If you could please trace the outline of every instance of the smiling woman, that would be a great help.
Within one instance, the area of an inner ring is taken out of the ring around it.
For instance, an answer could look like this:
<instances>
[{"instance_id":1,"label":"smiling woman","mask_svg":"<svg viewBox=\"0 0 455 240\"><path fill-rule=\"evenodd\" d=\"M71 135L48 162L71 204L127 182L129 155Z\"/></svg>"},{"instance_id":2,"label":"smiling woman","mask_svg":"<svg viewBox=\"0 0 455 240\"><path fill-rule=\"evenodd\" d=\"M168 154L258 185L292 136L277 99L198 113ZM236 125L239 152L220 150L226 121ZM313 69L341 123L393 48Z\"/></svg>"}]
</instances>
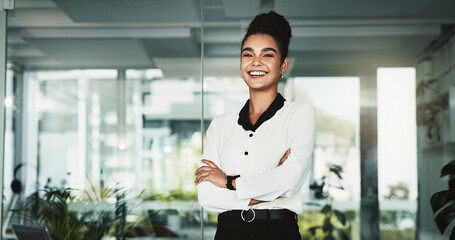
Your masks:
<instances>
[{"instance_id":1,"label":"smiling woman","mask_svg":"<svg viewBox=\"0 0 455 240\"><path fill-rule=\"evenodd\" d=\"M270 89L273 92L277 92L276 88L280 77L288 70L289 60L287 57L281 62L281 55L278 51L278 47L276 42L270 35L260 34L250 35L244 43L242 51L240 70L241 68L242 77L251 91L262 91Z\"/></svg>"},{"instance_id":2,"label":"smiling woman","mask_svg":"<svg viewBox=\"0 0 455 240\"><path fill-rule=\"evenodd\" d=\"M278 81L288 69L289 61L287 54L291 31L289 24L282 16L274 12L256 16L250 25L242 43L240 68L242 77L249 88L250 98L239 112L223 114L214 118L207 132L204 151L199 169L195 172L199 203L209 211L218 212L218 224L215 240L232 239L301 239L297 222L297 214L302 213L302 199L301 188L308 174L314 145L315 115L312 105L305 102L288 102L277 91Z\"/></svg>"}]
</instances>

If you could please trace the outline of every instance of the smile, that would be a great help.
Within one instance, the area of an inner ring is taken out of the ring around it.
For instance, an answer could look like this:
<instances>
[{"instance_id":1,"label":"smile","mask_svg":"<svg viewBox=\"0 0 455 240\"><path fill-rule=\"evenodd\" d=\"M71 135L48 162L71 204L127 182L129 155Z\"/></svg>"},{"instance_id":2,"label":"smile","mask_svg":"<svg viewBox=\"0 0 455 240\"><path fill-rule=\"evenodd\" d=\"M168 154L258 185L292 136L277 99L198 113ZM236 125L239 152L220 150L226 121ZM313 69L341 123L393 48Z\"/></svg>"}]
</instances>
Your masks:
<instances>
[{"instance_id":1,"label":"smile","mask_svg":"<svg viewBox=\"0 0 455 240\"><path fill-rule=\"evenodd\" d=\"M267 72L263 71L251 71L248 73L252 76L263 76L267 74Z\"/></svg>"}]
</instances>

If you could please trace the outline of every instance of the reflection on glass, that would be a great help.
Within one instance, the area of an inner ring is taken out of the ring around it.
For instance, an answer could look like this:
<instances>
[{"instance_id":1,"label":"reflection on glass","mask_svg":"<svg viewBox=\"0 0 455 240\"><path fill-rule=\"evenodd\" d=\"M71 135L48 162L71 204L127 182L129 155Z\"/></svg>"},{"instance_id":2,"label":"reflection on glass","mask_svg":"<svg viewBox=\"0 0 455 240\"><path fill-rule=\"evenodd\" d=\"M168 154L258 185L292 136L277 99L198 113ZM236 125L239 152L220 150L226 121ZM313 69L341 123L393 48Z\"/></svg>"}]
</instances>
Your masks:
<instances>
[{"instance_id":1,"label":"reflection on glass","mask_svg":"<svg viewBox=\"0 0 455 240\"><path fill-rule=\"evenodd\" d=\"M359 79L355 77L339 77L335 78L325 77L312 78L308 77L299 77L293 79L289 79L284 89L288 100L299 101L308 101L312 103L316 111L316 144L314 154L313 168L304 191L305 197L304 214L299 217L300 230L304 239L312 239L311 236L322 237L325 233L321 227L312 235L310 229L323 226L325 218L330 218L332 225L344 232L351 239L359 239L359 205L360 197L359 114L360 101L359 92ZM317 191L309 191L309 184L321 186L321 192L323 196L318 196ZM338 217L339 213L343 215L347 222L344 226ZM326 209L325 214L320 213L322 209ZM340 177L336 176L338 171Z\"/></svg>"},{"instance_id":2,"label":"reflection on glass","mask_svg":"<svg viewBox=\"0 0 455 240\"><path fill-rule=\"evenodd\" d=\"M197 202L194 174L201 154L200 107L200 83L198 79L191 78L165 79L159 69L142 70L77 70L55 71L28 71L26 77L36 94L30 95L29 101L36 117L27 120L30 126L36 126L37 136L29 135L28 148L37 148L38 158L32 156L26 165L38 167L39 175L26 178L28 192L18 212L19 218L13 218L12 223L44 225L49 222L51 230L57 228L52 219L59 219L65 211L74 217L57 221L82 229L79 233L91 235L95 231L107 240L116 236L137 237L177 237L187 239L200 239L200 208ZM39 203L40 209L45 212L39 220L32 213L33 203ZM54 231L50 231L52 238L64 239ZM46 210L60 207L56 214ZM86 239L78 235L71 234L76 239ZM32 194L38 189L39 195Z\"/></svg>"},{"instance_id":3,"label":"reflection on glass","mask_svg":"<svg viewBox=\"0 0 455 240\"><path fill-rule=\"evenodd\" d=\"M12 190L9 185L14 179L14 169L15 147L14 124L14 113L19 110L17 105L16 105L13 86L14 78L14 72L12 69L12 65L8 64L8 68L6 73L6 77L5 102L4 101L5 109L4 115L5 113L4 122L5 120L4 150L3 179L4 184L3 199L3 204L4 208L14 205L18 201L18 196ZM6 218L11 218L13 215L6 213ZM7 232L7 236L11 234L11 232Z\"/></svg>"},{"instance_id":4,"label":"reflection on glass","mask_svg":"<svg viewBox=\"0 0 455 240\"><path fill-rule=\"evenodd\" d=\"M140 98L141 128L138 136L141 140L140 154L141 162L141 168L144 173L142 179L145 191L145 200L141 207L147 214L153 229L154 235L158 237L176 237L184 239L200 239L200 209L197 199L196 188L194 184L194 175L201 153L201 110L200 80L191 77L174 79L164 78L161 71L152 69L146 70L126 70L127 81L137 81L141 85Z\"/></svg>"},{"instance_id":5,"label":"reflection on glass","mask_svg":"<svg viewBox=\"0 0 455 240\"><path fill-rule=\"evenodd\" d=\"M417 158L416 121L415 72L415 68L380 68L378 71L378 174L381 217L381 239L415 239L415 222L417 207Z\"/></svg>"},{"instance_id":6,"label":"reflection on glass","mask_svg":"<svg viewBox=\"0 0 455 240\"><path fill-rule=\"evenodd\" d=\"M204 79L204 96L205 100L203 105L204 109L205 127L207 128L214 117L221 114L229 112L238 112L242 108L249 96L248 88L241 77L230 77L226 76L224 77L206 76ZM213 239L215 235L217 223L217 218L218 214L213 212L203 211L206 215L205 217L206 222L204 230L204 239Z\"/></svg>"}]
</instances>

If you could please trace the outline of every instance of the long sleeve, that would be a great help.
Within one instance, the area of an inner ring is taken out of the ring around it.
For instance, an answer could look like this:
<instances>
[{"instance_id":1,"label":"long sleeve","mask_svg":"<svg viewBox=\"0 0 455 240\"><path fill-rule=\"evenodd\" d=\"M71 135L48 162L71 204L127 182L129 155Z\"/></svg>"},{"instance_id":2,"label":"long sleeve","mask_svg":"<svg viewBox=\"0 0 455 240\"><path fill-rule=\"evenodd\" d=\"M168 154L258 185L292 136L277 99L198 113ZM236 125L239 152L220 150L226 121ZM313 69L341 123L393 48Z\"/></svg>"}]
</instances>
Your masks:
<instances>
[{"instance_id":1,"label":"long sleeve","mask_svg":"<svg viewBox=\"0 0 455 240\"><path fill-rule=\"evenodd\" d=\"M294 115L287 131L289 138L289 148L291 148L291 153L286 161L280 166L261 173L247 176L242 176L236 180L236 193L237 199L255 199L265 201L272 201L280 197L290 197L300 190L309 172L309 167L314 147L315 129L315 115L313 107L309 104L306 104L301 107L299 112Z\"/></svg>"},{"instance_id":2,"label":"long sleeve","mask_svg":"<svg viewBox=\"0 0 455 240\"><path fill-rule=\"evenodd\" d=\"M198 198L200 205L204 208L209 211L218 212L223 212L228 210L241 209L247 209L250 199L238 200L235 191L230 190L226 188L220 188L216 186L210 182L202 182L197 186L198 194ZM219 136L220 130L216 122L218 121L214 118L207 131L202 159L206 159L211 161L221 168L219 158ZM200 166L205 165L200 162Z\"/></svg>"}]
</instances>

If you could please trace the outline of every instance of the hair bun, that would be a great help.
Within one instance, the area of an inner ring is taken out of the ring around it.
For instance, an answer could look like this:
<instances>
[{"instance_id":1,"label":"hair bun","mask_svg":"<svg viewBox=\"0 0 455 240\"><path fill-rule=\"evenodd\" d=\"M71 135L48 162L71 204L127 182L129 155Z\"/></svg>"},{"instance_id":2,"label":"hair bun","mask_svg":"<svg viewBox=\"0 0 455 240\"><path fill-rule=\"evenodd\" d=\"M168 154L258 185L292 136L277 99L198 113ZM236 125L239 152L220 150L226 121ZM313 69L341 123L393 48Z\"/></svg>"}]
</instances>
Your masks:
<instances>
[{"instance_id":1,"label":"hair bun","mask_svg":"<svg viewBox=\"0 0 455 240\"><path fill-rule=\"evenodd\" d=\"M279 35L279 37L285 40L289 41L292 36L291 28L289 23L283 16L279 14L274 11L270 11L269 13L265 13L258 15L253 19L248 28L247 32L256 32L261 31L259 32L265 31L263 32L269 31L273 32Z\"/></svg>"},{"instance_id":2,"label":"hair bun","mask_svg":"<svg viewBox=\"0 0 455 240\"><path fill-rule=\"evenodd\" d=\"M271 10L270 12L257 15L250 23L246 33L242 42L242 46L248 37L255 34L264 34L269 35L274 39L278 46L281 54L281 59L282 61L287 57L289 44L292 34L291 28L289 22L281 15Z\"/></svg>"}]
</instances>

